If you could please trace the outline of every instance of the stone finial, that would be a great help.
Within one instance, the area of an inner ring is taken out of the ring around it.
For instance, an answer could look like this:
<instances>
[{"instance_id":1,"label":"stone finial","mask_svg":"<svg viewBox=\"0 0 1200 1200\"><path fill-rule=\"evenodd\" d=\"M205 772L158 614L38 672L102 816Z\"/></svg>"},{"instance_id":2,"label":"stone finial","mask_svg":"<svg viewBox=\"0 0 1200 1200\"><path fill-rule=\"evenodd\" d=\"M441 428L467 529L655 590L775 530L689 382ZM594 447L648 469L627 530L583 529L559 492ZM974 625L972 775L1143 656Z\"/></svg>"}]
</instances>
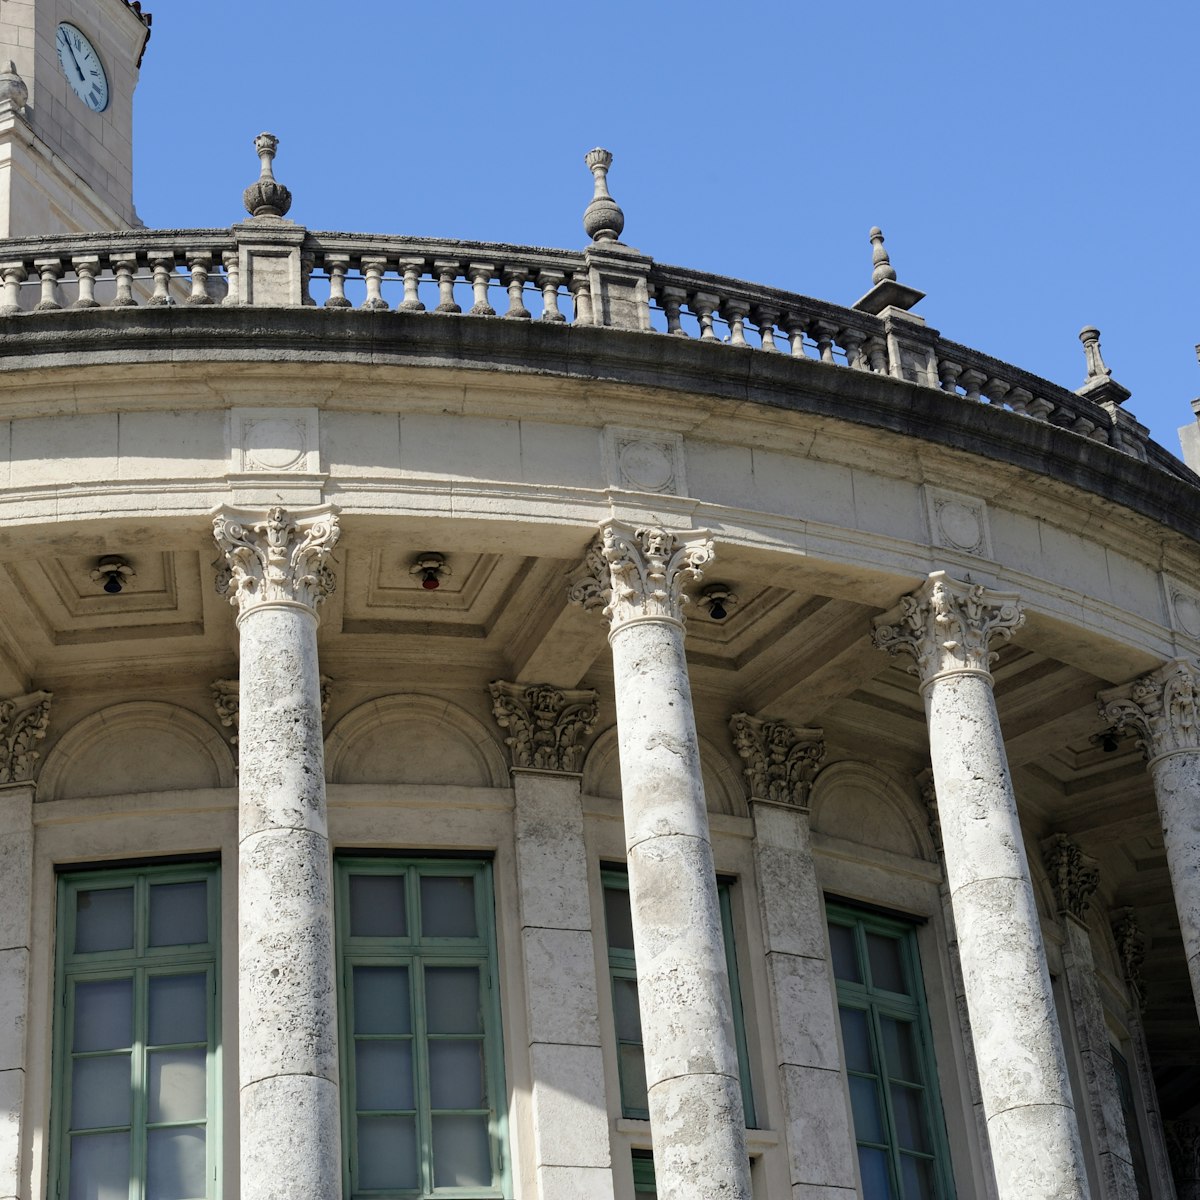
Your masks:
<instances>
[{"instance_id":1,"label":"stone finial","mask_svg":"<svg viewBox=\"0 0 1200 1200\"><path fill-rule=\"evenodd\" d=\"M1084 856L1079 846L1063 834L1055 834L1046 842L1043 852L1044 862L1050 878L1059 911L1068 913L1082 922L1099 883L1099 872Z\"/></svg>"},{"instance_id":2,"label":"stone finial","mask_svg":"<svg viewBox=\"0 0 1200 1200\"><path fill-rule=\"evenodd\" d=\"M899 283L896 272L890 261L890 256L884 245L884 236L879 226L870 228L869 236L872 247L872 288L852 306L856 309L878 315L888 308L906 311L912 308L924 297L925 293Z\"/></svg>"},{"instance_id":3,"label":"stone finial","mask_svg":"<svg viewBox=\"0 0 1200 1200\"><path fill-rule=\"evenodd\" d=\"M0 701L0 784L18 783L31 781L40 755L37 744L45 738L53 693L39 691L21 697Z\"/></svg>"},{"instance_id":4,"label":"stone finial","mask_svg":"<svg viewBox=\"0 0 1200 1200\"><path fill-rule=\"evenodd\" d=\"M525 685L495 680L489 687L493 700L493 716L502 729L509 730L504 740L509 749L512 768L576 774L582 769L584 749L582 741L594 728L597 717L596 691L560 689L548 684Z\"/></svg>"},{"instance_id":5,"label":"stone finial","mask_svg":"<svg viewBox=\"0 0 1200 1200\"><path fill-rule=\"evenodd\" d=\"M260 178L244 190L243 197L244 205L252 217L271 217L280 218L286 215L292 203L290 190L275 180L273 172L273 160L276 154L279 140L275 135L265 132L255 136L254 145L260 160Z\"/></svg>"},{"instance_id":6,"label":"stone finial","mask_svg":"<svg viewBox=\"0 0 1200 1200\"><path fill-rule=\"evenodd\" d=\"M611 152L597 147L585 155L585 161L594 178L594 195L584 212L583 221L585 232L596 242L618 241L624 226L624 213L608 192L607 174L613 160Z\"/></svg>"},{"instance_id":7,"label":"stone finial","mask_svg":"<svg viewBox=\"0 0 1200 1200\"><path fill-rule=\"evenodd\" d=\"M28 87L16 70L15 63L10 59L0 73L0 105L9 104L16 111L23 110L28 100Z\"/></svg>"},{"instance_id":8,"label":"stone finial","mask_svg":"<svg viewBox=\"0 0 1200 1200\"><path fill-rule=\"evenodd\" d=\"M731 716L730 729L735 749L747 764L744 771L751 800L768 801L806 809L813 780L825 755L822 729L797 728L783 721L758 719L744 712Z\"/></svg>"},{"instance_id":9,"label":"stone finial","mask_svg":"<svg viewBox=\"0 0 1200 1200\"><path fill-rule=\"evenodd\" d=\"M1112 373L1103 360L1100 344L1100 331L1095 327L1089 326L1082 329L1079 335L1085 353L1086 379L1076 393L1098 403L1121 404L1130 397L1131 392L1111 378Z\"/></svg>"},{"instance_id":10,"label":"stone finial","mask_svg":"<svg viewBox=\"0 0 1200 1200\"><path fill-rule=\"evenodd\" d=\"M895 271L890 262L890 257L884 245L884 236L880 227L876 226L871 228L869 235L873 249L872 254L872 263L873 267L872 280L873 285L877 285L889 280L896 280L897 276Z\"/></svg>"},{"instance_id":11,"label":"stone finial","mask_svg":"<svg viewBox=\"0 0 1200 1200\"><path fill-rule=\"evenodd\" d=\"M1101 717L1118 731L1133 729L1148 761L1170 753L1200 750L1200 708L1197 701L1200 688L1200 668L1187 659L1175 660L1127 685L1101 692L1098 697Z\"/></svg>"}]
</instances>

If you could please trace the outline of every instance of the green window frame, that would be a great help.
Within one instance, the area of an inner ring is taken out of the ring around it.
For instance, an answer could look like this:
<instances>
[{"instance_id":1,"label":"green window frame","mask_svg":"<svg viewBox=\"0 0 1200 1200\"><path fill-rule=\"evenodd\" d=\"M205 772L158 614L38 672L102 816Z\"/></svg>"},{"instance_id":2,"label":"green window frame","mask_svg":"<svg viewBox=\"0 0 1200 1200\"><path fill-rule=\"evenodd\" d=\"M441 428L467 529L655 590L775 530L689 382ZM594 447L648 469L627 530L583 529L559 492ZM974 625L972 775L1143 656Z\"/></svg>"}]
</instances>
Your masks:
<instances>
[{"instance_id":1,"label":"green window frame","mask_svg":"<svg viewBox=\"0 0 1200 1200\"><path fill-rule=\"evenodd\" d=\"M50 1195L66 1200L127 1195L128 1200L215 1200L220 1195L219 866L215 862L60 871L59 875L51 1128Z\"/></svg>"},{"instance_id":2,"label":"green window frame","mask_svg":"<svg viewBox=\"0 0 1200 1200\"><path fill-rule=\"evenodd\" d=\"M633 946L627 872L618 868L604 868L601 873L604 898L607 949L618 1060L618 1071L623 1118L648 1120L644 1055L637 990L637 970ZM757 1127L732 920L731 881L718 878L718 891L725 953L731 993L733 1024L746 1123L748 1129Z\"/></svg>"},{"instance_id":3,"label":"green window frame","mask_svg":"<svg viewBox=\"0 0 1200 1200\"><path fill-rule=\"evenodd\" d=\"M826 911L864 1200L954 1200L954 1189L914 922L827 900Z\"/></svg>"},{"instance_id":4,"label":"green window frame","mask_svg":"<svg viewBox=\"0 0 1200 1200\"><path fill-rule=\"evenodd\" d=\"M502 1197L511 1194L506 1149L506 1112L491 864L484 860L411 857L362 857L346 855L336 859L338 970L346 1192L348 1197Z\"/></svg>"}]
</instances>

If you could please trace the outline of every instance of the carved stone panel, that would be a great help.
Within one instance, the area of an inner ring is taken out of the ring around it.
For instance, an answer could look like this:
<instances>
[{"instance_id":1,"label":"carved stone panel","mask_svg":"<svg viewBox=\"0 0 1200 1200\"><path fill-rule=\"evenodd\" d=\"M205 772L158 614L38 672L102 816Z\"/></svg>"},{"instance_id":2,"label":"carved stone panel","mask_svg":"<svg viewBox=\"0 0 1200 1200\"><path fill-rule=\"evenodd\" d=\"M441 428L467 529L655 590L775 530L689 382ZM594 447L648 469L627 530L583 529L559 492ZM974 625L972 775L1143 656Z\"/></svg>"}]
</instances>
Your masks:
<instances>
[{"instance_id":1,"label":"carved stone panel","mask_svg":"<svg viewBox=\"0 0 1200 1200\"><path fill-rule=\"evenodd\" d=\"M317 408L233 408L230 414L230 470L235 475L284 475L297 474L314 475L320 473L319 434L319 414Z\"/></svg>"},{"instance_id":2,"label":"carved stone panel","mask_svg":"<svg viewBox=\"0 0 1200 1200\"><path fill-rule=\"evenodd\" d=\"M604 432L604 458L607 481L610 487L633 491L683 496L687 494L682 436L676 433L614 426L606 426Z\"/></svg>"},{"instance_id":3,"label":"carved stone panel","mask_svg":"<svg viewBox=\"0 0 1200 1200\"><path fill-rule=\"evenodd\" d=\"M986 503L981 499L924 484L923 488L932 543L943 548L988 558L993 557Z\"/></svg>"}]
</instances>

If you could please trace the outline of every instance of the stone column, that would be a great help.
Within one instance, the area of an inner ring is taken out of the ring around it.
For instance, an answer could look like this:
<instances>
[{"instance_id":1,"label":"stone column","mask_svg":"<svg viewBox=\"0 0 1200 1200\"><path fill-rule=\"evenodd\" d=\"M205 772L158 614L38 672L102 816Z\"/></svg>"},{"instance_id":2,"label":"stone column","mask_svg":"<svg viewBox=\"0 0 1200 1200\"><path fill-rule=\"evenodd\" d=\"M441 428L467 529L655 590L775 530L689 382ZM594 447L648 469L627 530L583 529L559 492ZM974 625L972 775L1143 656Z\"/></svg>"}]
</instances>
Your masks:
<instances>
[{"instance_id":1,"label":"stone column","mask_svg":"<svg viewBox=\"0 0 1200 1200\"><path fill-rule=\"evenodd\" d=\"M276 506L261 520L228 511L214 518L214 537L226 560L217 585L237 607L241 657L238 718L239 772L239 1067L241 1115L241 1195L244 1200L290 1200L299 1196L334 1200L341 1195L340 1116L331 861L326 818L316 606L333 590L334 580L328 561L340 531L331 511L292 515Z\"/></svg>"},{"instance_id":2,"label":"stone column","mask_svg":"<svg viewBox=\"0 0 1200 1200\"><path fill-rule=\"evenodd\" d=\"M1101 715L1119 729L1133 728L1146 755L1162 824L1165 850L1195 1002L1200 1014L1200 708L1197 696L1199 669L1195 663L1183 659L1174 661L1124 687L1100 692Z\"/></svg>"},{"instance_id":3,"label":"stone column","mask_svg":"<svg viewBox=\"0 0 1200 1200\"><path fill-rule=\"evenodd\" d=\"M1078 1044L1099 1171L1099 1192L1103 1200L1138 1200L1138 1192L1096 972L1091 940L1086 923L1086 914L1098 884L1098 872L1084 857L1079 847L1063 835L1054 835L1044 846L1044 860L1055 894L1063 935L1062 954L1063 976Z\"/></svg>"},{"instance_id":4,"label":"stone column","mask_svg":"<svg viewBox=\"0 0 1200 1200\"><path fill-rule=\"evenodd\" d=\"M709 536L694 531L688 539L660 529L630 527L614 521L606 524L588 552L584 577L573 585L569 594L587 607L602 607L610 626L632 918L658 1194L662 1200L750 1200L749 1162L719 905L684 648L683 584L696 579L714 551Z\"/></svg>"},{"instance_id":5,"label":"stone column","mask_svg":"<svg viewBox=\"0 0 1200 1200\"><path fill-rule=\"evenodd\" d=\"M599 1029L596 972L580 784L584 740L593 729L597 714L595 692L499 682L492 683L493 715L506 734L514 788L516 856L528 1026L537 1197L541 1200L613 1200L611 1150Z\"/></svg>"},{"instance_id":6,"label":"stone column","mask_svg":"<svg viewBox=\"0 0 1200 1200\"><path fill-rule=\"evenodd\" d=\"M1015 597L951 579L937 571L895 609L876 620L875 641L881 648L913 655L925 704L945 860L988 1129L1000 1200L1027 1200L1031 1197L1077 1200L1088 1196L1080 1141L1031 881L988 668L995 656L990 650L991 638L1007 638L1024 620Z\"/></svg>"},{"instance_id":7,"label":"stone column","mask_svg":"<svg viewBox=\"0 0 1200 1200\"><path fill-rule=\"evenodd\" d=\"M784 1100L785 1134L794 1200L816 1196L852 1200L856 1196L855 1141L849 1114L839 1043L835 985L828 956L823 904L811 852L808 802L811 785L825 752L821 729L797 729L779 720L761 720L744 713L733 715L730 725L734 746L744 761L754 833L753 846L780 1084Z\"/></svg>"}]
</instances>

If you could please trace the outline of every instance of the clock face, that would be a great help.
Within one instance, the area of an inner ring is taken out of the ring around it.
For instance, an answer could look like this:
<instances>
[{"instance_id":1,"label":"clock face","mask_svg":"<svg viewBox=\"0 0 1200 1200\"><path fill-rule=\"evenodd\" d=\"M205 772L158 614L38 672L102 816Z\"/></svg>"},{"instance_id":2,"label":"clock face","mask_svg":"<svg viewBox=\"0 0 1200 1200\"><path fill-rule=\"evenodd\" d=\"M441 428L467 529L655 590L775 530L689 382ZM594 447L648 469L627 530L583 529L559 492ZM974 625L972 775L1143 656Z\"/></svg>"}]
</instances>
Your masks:
<instances>
[{"instance_id":1,"label":"clock face","mask_svg":"<svg viewBox=\"0 0 1200 1200\"><path fill-rule=\"evenodd\" d=\"M104 111L109 104L109 89L107 77L98 54L86 36L74 25L65 22L58 25L55 42L61 67L72 89L84 104L97 113Z\"/></svg>"}]
</instances>

